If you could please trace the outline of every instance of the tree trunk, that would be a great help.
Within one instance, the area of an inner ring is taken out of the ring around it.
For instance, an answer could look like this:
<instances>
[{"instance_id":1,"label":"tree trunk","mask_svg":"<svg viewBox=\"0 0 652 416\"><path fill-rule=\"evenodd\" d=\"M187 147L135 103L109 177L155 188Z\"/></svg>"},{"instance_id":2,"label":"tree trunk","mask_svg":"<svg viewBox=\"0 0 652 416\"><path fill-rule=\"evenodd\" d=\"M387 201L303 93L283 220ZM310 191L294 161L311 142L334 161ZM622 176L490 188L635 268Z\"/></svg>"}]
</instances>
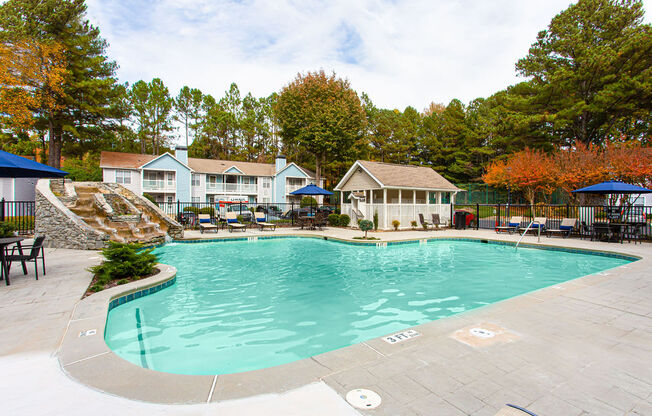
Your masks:
<instances>
[{"instance_id":1,"label":"tree trunk","mask_svg":"<svg viewBox=\"0 0 652 416\"><path fill-rule=\"evenodd\" d=\"M48 164L50 166L59 169L60 167L61 152L62 142L62 132L60 128L54 126L50 122L50 136L49 141Z\"/></svg>"},{"instance_id":2,"label":"tree trunk","mask_svg":"<svg viewBox=\"0 0 652 416\"><path fill-rule=\"evenodd\" d=\"M320 186L321 172L321 157L323 157L319 154L315 154L316 161L315 168L315 179L316 183L315 184L316 186Z\"/></svg>"}]
</instances>

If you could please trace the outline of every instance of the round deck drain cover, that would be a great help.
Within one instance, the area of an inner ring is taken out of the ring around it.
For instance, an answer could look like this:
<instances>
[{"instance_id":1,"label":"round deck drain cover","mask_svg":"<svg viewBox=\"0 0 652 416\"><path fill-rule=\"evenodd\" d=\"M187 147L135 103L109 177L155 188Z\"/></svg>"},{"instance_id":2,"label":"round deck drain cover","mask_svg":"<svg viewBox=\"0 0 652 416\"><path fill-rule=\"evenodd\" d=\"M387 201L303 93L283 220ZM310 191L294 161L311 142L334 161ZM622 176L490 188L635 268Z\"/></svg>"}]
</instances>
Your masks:
<instances>
[{"instance_id":1,"label":"round deck drain cover","mask_svg":"<svg viewBox=\"0 0 652 416\"><path fill-rule=\"evenodd\" d=\"M375 392L370 390L364 389L354 389L356 390L349 391L346 395L346 399L348 403L357 408L362 409L373 409L377 407L381 404L381 397Z\"/></svg>"},{"instance_id":2,"label":"round deck drain cover","mask_svg":"<svg viewBox=\"0 0 652 416\"><path fill-rule=\"evenodd\" d=\"M495 333L489 330L481 328L472 328L471 330L470 328L470 333L475 336L481 338L491 338L495 336Z\"/></svg>"}]
</instances>

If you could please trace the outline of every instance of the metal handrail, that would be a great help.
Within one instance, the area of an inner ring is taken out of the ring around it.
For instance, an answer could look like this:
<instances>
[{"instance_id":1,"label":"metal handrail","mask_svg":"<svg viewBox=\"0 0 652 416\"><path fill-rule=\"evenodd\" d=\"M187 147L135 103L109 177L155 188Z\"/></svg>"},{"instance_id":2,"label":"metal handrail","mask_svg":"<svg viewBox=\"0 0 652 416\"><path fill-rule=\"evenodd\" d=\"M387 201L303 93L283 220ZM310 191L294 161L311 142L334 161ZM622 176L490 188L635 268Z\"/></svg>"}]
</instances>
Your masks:
<instances>
[{"instance_id":1,"label":"metal handrail","mask_svg":"<svg viewBox=\"0 0 652 416\"><path fill-rule=\"evenodd\" d=\"M532 220L528 225L516 244L515 249L519 248L518 247L518 246L523 238L527 233L531 227L535 222L534 220ZM538 238L537 242L540 242L541 224L540 222L536 221L536 223L539 225L538 230Z\"/></svg>"}]
</instances>

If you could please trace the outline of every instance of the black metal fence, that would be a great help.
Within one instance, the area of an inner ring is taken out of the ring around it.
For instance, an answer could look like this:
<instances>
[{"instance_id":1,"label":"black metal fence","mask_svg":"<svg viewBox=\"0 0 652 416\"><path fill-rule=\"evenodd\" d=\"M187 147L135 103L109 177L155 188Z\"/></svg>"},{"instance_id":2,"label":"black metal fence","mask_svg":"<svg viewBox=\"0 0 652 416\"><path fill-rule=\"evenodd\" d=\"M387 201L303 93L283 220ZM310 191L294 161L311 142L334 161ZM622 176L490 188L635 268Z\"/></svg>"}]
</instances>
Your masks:
<instances>
[{"instance_id":1,"label":"black metal fence","mask_svg":"<svg viewBox=\"0 0 652 416\"><path fill-rule=\"evenodd\" d=\"M187 228L196 228L199 214L209 214L213 220L223 220L229 212L235 213L242 222L254 222L254 212L263 212L267 222L274 223L278 226L294 226L299 217L315 215L318 211L326 215L339 211L339 206L328 204L317 204L303 205L298 202L288 203L258 203L236 202L218 202L214 203L204 202L156 202L160 209L169 216L174 218Z\"/></svg>"},{"instance_id":2,"label":"black metal fence","mask_svg":"<svg viewBox=\"0 0 652 416\"><path fill-rule=\"evenodd\" d=\"M534 206L529 205L489 204L455 204L450 210L464 210L473 214L474 218L471 222L472 227L478 229L494 229L498 226L507 225L511 217L518 216L522 217L523 224L528 223L536 217L545 217L547 228L558 228L563 218L577 218L579 222L589 227L595 223L614 222L636 224L640 225L642 235L648 239L652 238L652 206L633 206L629 209L625 209L619 206L594 205L590 206L564 205L548 205L538 204Z\"/></svg>"},{"instance_id":3,"label":"black metal fence","mask_svg":"<svg viewBox=\"0 0 652 416\"><path fill-rule=\"evenodd\" d=\"M13 225L14 230L21 234L34 234L34 225L35 203L34 201L7 201L3 199L0 202L0 221Z\"/></svg>"}]
</instances>

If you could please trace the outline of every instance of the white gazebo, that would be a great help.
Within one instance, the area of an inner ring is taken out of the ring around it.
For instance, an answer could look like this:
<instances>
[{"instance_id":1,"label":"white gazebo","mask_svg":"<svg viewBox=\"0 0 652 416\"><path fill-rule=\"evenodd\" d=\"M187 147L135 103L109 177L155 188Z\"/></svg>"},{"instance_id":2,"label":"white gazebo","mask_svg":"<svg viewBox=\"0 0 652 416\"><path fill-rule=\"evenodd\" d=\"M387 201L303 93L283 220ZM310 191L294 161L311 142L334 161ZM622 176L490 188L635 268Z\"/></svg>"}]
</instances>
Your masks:
<instances>
[{"instance_id":1,"label":"white gazebo","mask_svg":"<svg viewBox=\"0 0 652 416\"><path fill-rule=\"evenodd\" d=\"M334 189L341 193L341 213L349 215L354 225L361 219L373 220L374 212L378 214L380 229L391 229L393 220L401 221L399 228L410 228L412 220L419 222L419 214L423 214L427 221L431 220L431 214L439 214L442 223L451 224L451 206L454 202L456 193L462 191L443 177L430 167L392 164L357 160Z\"/></svg>"}]
</instances>

